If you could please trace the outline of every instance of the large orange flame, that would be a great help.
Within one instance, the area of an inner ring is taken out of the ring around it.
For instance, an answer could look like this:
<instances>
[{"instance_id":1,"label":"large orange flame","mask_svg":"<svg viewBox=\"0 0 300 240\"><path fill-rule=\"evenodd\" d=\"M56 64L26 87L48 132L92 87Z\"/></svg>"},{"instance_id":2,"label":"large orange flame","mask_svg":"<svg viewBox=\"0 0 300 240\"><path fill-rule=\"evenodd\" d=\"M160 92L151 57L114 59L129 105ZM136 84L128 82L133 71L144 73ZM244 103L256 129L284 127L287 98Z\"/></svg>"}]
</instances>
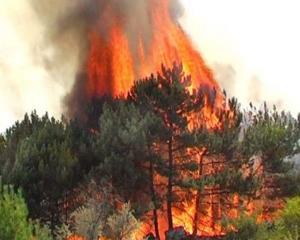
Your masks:
<instances>
[{"instance_id":1,"label":"large orange flame","mask_svg":"<svg viewBox=\"0 0 300 240\"><path fill-rule=\"evenodd\" d=\"M161 69L161 63L170 68L174 62L182 62L185 73L192 75L192 86L196 87L203 85L219 90L219 86L214 79L211 70L206 66L202 57L194 48L191 42L178 23L171 17L169 9L169 0L148 0L150 6L148 13L153 29L151 36L146 39L142 36L141 29L135 29L134 33L126 31L126 20L119 17L114 18L113 8L108 4L105 10L101 12L97 25L93 27L89 35L90 43L90 50L87 64L88 72L88 79L87 90L89 96L108 94L115 96L121 94L126 94L136 80L157 72ZM103 23L110 21L109 28L103 36L97 27Z\"/></svg>"},{"instance_id":2,"label":"large orange flame","mask_svg":"<svg viewBox=\"0 0 300 240\"><path fill-rule=\"evenodd\" d=\"M113 96L125 95L130 89L135 81L160 71L162 64L171 68L174 62L182 63L184 72L192 77L192 84L191 89L203 86L207 89L220 93L221 92L219 86L215 80L211 71L206 65L199 52L195 50L191 41L187 36L178 23L170 13L170 0L148 0L149 8L147 13L151 23L151 33L146 39L138 24L135 24L136 30L128 32L127 19L115 14L114 9L108 2L104 5L105 11L101 11L96 25L92 27L89 34L90 48L87 63L88 78L86 87L87 95L90 97L100 96L105 94L109 94ZM213 219L215 213L220 211L219 209L215 210L213 205L216 200L210 195L206 200L208 201L207 208L207 216L202 216L202 223L199 227L201 234L209 236L218 235L222 234L221 227L214 224ZM195 211L195 201L183 203L184 211L174 210L174 222L176 226L183 226L191 234L193 230L193 219ZM213 113L213 109L208 106L204 109L205 122L207 122L210 128L216 126L218 120ZM167 228L167 222L163 213L160 213L160 219L161 237ZM142 232L146 234L154 229L146 224L142 226ZM108 29L105 30L105 34L98 29L100 25L108 22ZM217 105L222 104L221 94L217 94Z\"/></svg>"}]
</instances>

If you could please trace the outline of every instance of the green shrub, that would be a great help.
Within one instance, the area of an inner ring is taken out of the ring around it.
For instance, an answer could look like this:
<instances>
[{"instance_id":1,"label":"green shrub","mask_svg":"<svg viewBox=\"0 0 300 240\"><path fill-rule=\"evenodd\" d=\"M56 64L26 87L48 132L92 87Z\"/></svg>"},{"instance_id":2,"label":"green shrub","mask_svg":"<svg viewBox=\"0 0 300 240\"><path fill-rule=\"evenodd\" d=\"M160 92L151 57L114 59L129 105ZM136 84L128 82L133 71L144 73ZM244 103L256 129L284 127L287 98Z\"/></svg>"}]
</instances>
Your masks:
<instances>
[{"instance_id":1,"label":"green shrub","mask_svg":"<svg viewBox=\"0 0 300 240\"><path fill-rule=\"evenodd\" d=\"M45 226L40 225L39 222L33 222L28 219L28 211L27 206L23 197L20 190L16 191L15 192L12 186L2 186L1 181L0 182L0 239L11 240L32 240L30 239L39 240L52 240L51 234L49 229Z\"/></svg>"},{"instance_id":2,"label":"green shrub","mask_svg":"<svg viewBox=\"0 0 300 240\"><path fill-rule=\"evenodd\" d=\"M9 186L1 186L0 182L0 189L1 187L0 194L0 239L11 240L27 240L31 238L32 234L32 225L28 223L27 219L28 215L28 210L25 202L21 194L20 190L16 192Z\"/></svg>"}]
</instances>

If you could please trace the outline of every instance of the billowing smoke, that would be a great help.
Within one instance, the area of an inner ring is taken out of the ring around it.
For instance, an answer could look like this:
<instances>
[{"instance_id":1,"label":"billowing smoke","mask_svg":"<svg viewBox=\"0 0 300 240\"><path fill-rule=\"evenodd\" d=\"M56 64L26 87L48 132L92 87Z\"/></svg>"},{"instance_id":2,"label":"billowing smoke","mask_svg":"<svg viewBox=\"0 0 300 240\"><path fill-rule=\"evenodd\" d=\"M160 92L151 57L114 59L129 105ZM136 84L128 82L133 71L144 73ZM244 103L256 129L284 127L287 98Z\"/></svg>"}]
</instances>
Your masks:
<instances>
[{"instance_id":1,"label":"billowing smoke","mask_svg":"<svg viewBox=\"0 0 300 240\"><path fill-rule=\"evenodd\" d=\"M149 19L147 17L147 5L149 1L117 0L51 0L12 0L1 3L0 16L0 32L1 36L0 57L0 111L5 114L0 117L1 131L17 119L21 118L24 113L35 109L40 113L47 111L52 115L58 116L65 111L66 95L71 94L67 102L69 107L77 106L81 101L83 91L77 90L83 86L86 52L88 48L88 33L89 27L94 25L98 17L108 6L112 7L119 17L128 21L126 25L128 34L137 27L142 28L145 40L151 35ZM170 9L174 18L179 17L183 12L176 0L171 0ZM104 34L110 22L106 21L97 26L100 33Z\"/></svg>"},{"instance_id":2,"label":"billowing smoke","mask_svg":"<svg viewBox=\"0 0 300 240\"><path fill-rule=\"evenodd\" d=\"M81 33L83 33L85 28L80 22L75 21L74 25L67 23L72 19L67 15L71 14L74 18L77 7L74 0L74 5L66 4L71 1L63 0L56 1L34 0L13 0L2 2L0 10L0 32L1 36L0 55L0 110L1 114L0 123L0 131L11 125L15 120L20 119L25 112L30 112L35 109L40 113L45 113L47 110L52 115L59 117L62 112L62 100L73 84L75 76L82 63L86 42L82 40Z\"/></svg>"},{"instance_id":3,"label":"billowing smoke","mask_svg":"<svg viewBox=\"0 0 300 240\"><path fill-rule=\"evenodd\" d=\"M134 1L130 0L95 0L79 2L75 11L71 12L65 16L64 22L68 19L82 19L79 21L85 23L85 32L82 36L87 40L92 37L88 33L92 32L99 36L104 46L100 49L96 50L97 54L106 55L99 58L105 59L103 62L98 59L98 65L106 71L102 78L95 80L98 90L101 89L103 94L110 94L114 95L114 87L113 76L116 70L122 71L122 65L117 70L113 69L111 56L107 56L107 49L113 46L107 46L111 40L111 30L117 25L121 28L122 34L128 41L129 52L133 57L134 68L140 68L140 62L137 58L137 47L142 41L146 52L150 46L157 29L154 24L151 12L156 5L160 5L168 3L168 10L173 21L176 23L183 13L183 10L178 0L161 1L153 0ZM84 67L80 69L76 77L74 85L70 94L66 96L65 100L66 112L69 117L85 118L85 108L90 100L90 97L86 91L88 75L85 57L81 58ZM68 20L71 24L72 26L73 21ZM125 47L120 44L119 48ZM98 96L99 92L93 94ZM123 78L130 77L124 75ZM117 81L122 82L122 78ZM116 46L121 43L115 43Z\"/></svg>"}]
</instances>

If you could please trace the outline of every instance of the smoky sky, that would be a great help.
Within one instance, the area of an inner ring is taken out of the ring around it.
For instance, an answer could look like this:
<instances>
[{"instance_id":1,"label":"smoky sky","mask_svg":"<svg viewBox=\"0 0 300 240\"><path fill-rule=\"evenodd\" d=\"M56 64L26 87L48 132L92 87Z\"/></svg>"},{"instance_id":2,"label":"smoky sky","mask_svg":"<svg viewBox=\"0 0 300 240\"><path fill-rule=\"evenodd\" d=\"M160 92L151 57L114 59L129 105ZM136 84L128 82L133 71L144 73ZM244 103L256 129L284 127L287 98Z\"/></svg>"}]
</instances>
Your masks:
<instances>
[{"instance_id":1,"label":"smoky sky","mask_svg":"<svg viewBox=\"0 0 300 240\"><path fill-rule=\"evenodd\" d=\"M31 5L39 20L45 28L46 32L44 36L45 44L51 44L60 50L53 63L58 65L72 54L72 48L76 47L80 49L80 61L84 62L88 45L88 32L92 29L97 31L103 37L107 36L107 32L114 20L118 19L123 26L129 39L134 45L135 35L137 31L142 31L142 37L151 39L152 34L155 30L151 25L151 19L149 15L150 3L160 4L160 1L138 0L73 0L54 0L50 1L46 0L30 0ZM171 16L177 21L182 15L184 11L178 0L170 0L169 8ZM104 21L98 22L99 16L104 14L111 9L112 15L108 16Z\"/></svg>"},{"instance_id":2,"label":"smoky sky","mask_svg":"<svg viewBox=\"0 0 300 240\"><path fill-rule=\"evenodd\" d=\"M137 35L141 36L147 47L147 42L150 43L151 39L155 32L150 14L151 4L161 4L161 2L156 0L152 1L146 0L141 1L127 0L75 0L71 1L67 0L55 0L51 1L45 0L31 0L32 6L38 17L47 30L44 38L44 43L52 46L56 49L55 54L52 60L45 59L45 67L51 72L57 72L61 67L71 59L77 58L77 70L74 77L71 90L67 91L61 105L63 113L70 117L82 117L84 107L87 103L86 93L84 88L87 75L85 66L87 53L89 48L88 33L92 30L100 35L104 39L109 36L108 32L117 20L124 30L130 46L134 49L137 44ZM169 4L169 10L171 16L175 22L183 15L183 9L178 0L171 0ZM76 50L77 55L74 55L74 47Z\"/></svg>"},{"instance_id":3,"label":"smoky sky","mask_svg":"<svg viewBox=\"0 0 300 240\"><path fill-rule=\"evenodd\" d=\"M11 0L1 2L0 15L0 32L1 36L0 53L0 110L1 114L0 121L0 131L9 126L16 120L22 118L25 112L29 112L35 109L41 114L47 111L52 115L59 118L62 113L76 115L78 111L85 103L85 98L83 89L86 77L85 66L87 54L89 48L88 33L92 27L103 37L112 22L108 19L104 22L98 21L100 15L110 7L116 16L124 25L130 44L136 44L134 34L137 29L141 30L144 40L150 40L155 31L152 27L149 15L149 0L36 0ZM222 86L226 88L236 88L237 77L230 67L219 66L215 68L219 79L224 79ZM178 22L185 11L178 0L170 0L169 10L173 20ZM161 0L151 0L158 5Z\"/></svg>"},{"instance_id":4,"label":"smoky sky","mask_svg":"<svg viewBox=\"0 0 300 240\"><path fill-rule=\"evenodd\" d=\"M0 15L0 109L1 114L0 121L0 132L12 125L15 120L21 119L25 112L36 110L40 115L49 110L49 114L59 118L62 113L67 113L71 106L65 104L76 102L84 105L82 93L86 58L88 49L88 32L92 26L97 29L98 33L104 35L110 23L109 19L101 24L96 24L99 16L109 6L113 9L118 18L126 18L126 33L130 39L137 27L142 29L144 39L150 39L152 32L147 10L149 1L141 0L36 0L11 0L1 2ZM170 8L171 16L176 20L184 11L177 1L171 0ZM161 1L155 0L156 4ZM73 100L70 96L74 96Z\"/></svg>"}]
</instances>

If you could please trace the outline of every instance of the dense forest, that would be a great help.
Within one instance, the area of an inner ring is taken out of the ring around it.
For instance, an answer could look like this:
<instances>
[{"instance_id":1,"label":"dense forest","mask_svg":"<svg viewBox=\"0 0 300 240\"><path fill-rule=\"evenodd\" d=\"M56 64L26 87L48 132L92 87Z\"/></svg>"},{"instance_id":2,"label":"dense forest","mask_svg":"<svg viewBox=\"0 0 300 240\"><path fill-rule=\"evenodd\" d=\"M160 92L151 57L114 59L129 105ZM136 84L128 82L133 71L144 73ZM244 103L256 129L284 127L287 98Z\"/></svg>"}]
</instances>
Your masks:
<instances>
[{"instance_id":1,"label":"dense forest","mask_svg":"<svg viewBox=\"0 0 300 240\"><path fill-rule=\"evenodd\" d=\"M214 92L202 87L190 91L191 78L183 73L182 66L175 65L172 69L162 68L162 73L135 82L127 96L115 98L108 96L94 99L80 110L85 114L78 119L70 119L63 117L59 120L47 116L38 116L36 112L27 114L0 136L0 239L6 240L95 239L123 240L140 239L216 239L235 240L300 239L300 196L299 188L300 178L296 160L300 150L300 121L287 112L280 112L274 107L270 108L265 104L257 109L251 103L247 110L242 110L236 98L227 98L225 91L222 104L216 104Z\"/></svg>"}]
</instances>

